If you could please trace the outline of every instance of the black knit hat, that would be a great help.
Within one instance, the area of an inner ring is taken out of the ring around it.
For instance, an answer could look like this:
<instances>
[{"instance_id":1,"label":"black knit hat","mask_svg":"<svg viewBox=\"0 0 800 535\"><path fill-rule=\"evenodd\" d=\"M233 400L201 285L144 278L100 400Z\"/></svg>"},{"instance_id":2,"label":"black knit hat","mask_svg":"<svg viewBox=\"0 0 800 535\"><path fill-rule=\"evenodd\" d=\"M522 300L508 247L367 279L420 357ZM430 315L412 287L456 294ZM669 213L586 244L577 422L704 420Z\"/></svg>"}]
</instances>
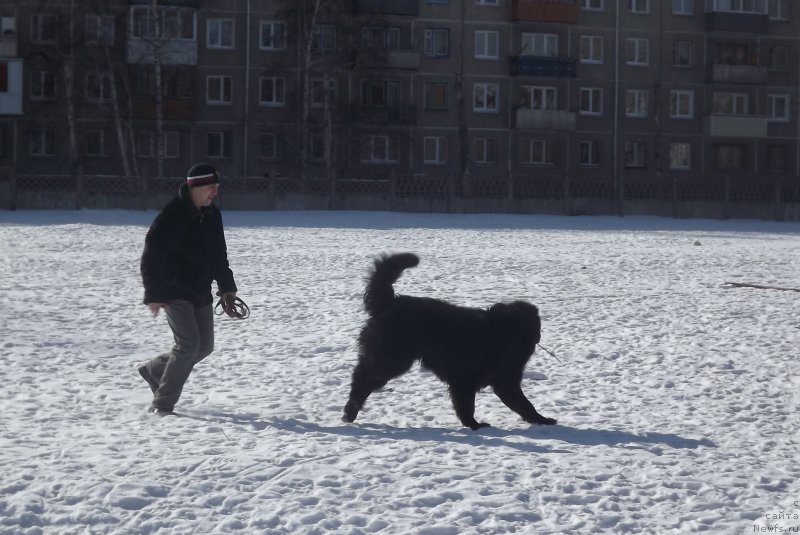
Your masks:
<instances>
[{"instance_id":1,"label":"black knit hat","mask_svg":"<svg viewBox=\"0 0 800 535\"><path fill-rule=\"evenodd\" d=\"M197 163L191 167L187 173L187 184L189 188L198 187L218 183L220 182L218 173L214 166L206 163Z\"/></svg>"}]
</instances>

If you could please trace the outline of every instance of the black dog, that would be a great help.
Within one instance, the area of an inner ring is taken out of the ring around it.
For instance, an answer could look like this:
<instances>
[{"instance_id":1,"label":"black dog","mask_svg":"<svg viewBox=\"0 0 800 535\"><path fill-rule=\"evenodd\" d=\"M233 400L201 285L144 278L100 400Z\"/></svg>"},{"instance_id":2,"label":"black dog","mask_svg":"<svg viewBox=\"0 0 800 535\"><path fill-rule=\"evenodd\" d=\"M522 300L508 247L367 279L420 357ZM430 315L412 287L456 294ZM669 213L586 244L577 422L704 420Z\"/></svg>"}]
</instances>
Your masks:
<instances>
[{"instance_id":1,"label":"black dog","mask_svg":"<svg viewBox=\"0 0 800 535\"><path fill-rule=\"evenodd\" d=\"M475 393L490 385L500 400L529 423L551 425L557 421L540 415L521 390L524 368L540 339L540 322L537 307L522 301L495 304L488 310L460 307L435 299L394 295L393 284L405 269L416 266L420 260L412 252L378 258L368 279L363 301L369 317L359 336L359 356L353 374L349 399L344 408L343 421L353 422L370 394L409 370L416 359L448 385L456 413L463 425L474 430L490 425L474 420Z\"/></svg>"}]
</instances>

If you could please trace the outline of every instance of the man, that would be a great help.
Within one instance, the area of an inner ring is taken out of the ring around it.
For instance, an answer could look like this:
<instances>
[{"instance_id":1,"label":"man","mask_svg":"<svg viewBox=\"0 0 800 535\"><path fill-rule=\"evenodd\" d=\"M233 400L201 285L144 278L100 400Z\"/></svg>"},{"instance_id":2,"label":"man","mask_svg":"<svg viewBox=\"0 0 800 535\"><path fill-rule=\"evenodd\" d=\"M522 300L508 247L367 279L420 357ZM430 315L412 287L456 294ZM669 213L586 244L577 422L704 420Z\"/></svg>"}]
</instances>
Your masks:
<instances>
[{"instance_id":1,"label":"man","mask_svg":"<svg viewBox=\"0 0 800 535\"><path fill-rule=\"evenodd\" d=\"M153 400L148 411L161 415L171 414L180 397L182 389L194 366L214 350L214 334L211 283L216 280L223 307L230 317L235 315L234 302L237 290L227 257L227 250L220 211L212 203L219 190L219 175L213 165L198 163L190 168L177 196L166 205L153 222L145 238L145 245L141 260L141 271L144 287L144 302L155 317L163 307L175 341L172 350L149 361L137 370L153 391Z\"/></svg>"}]
</instances>

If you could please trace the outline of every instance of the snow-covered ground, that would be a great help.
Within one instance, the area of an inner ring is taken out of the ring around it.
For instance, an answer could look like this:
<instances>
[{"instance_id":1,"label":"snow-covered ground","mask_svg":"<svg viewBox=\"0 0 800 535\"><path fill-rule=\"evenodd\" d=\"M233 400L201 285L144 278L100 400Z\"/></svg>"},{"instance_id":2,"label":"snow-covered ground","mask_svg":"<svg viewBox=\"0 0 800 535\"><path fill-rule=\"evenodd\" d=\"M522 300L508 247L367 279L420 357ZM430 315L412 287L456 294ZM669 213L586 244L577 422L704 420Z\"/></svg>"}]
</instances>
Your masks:
<instances>
[{"instance_id":1,"label":"snow-covered ground","mask_svg":"<svg viewBox=\"0 0 800 535\"><path fill-rule=\"evenodd\" d=\"M145 412L151 396L136 367L171 345L164 314L153 320L142 303L138 265L145 232L155 212L85 211L77 212L0 212L0 534L403 533L425 534L512 533L755 533L800 531L800 292L721 287L726 280L800 288L800 225L750 221L710 221L646 218L444 215L337 212L225 212L229 254L241 293L253 311L246 322L217 318L217 351L194 370L177 408L182 416L158 418ZM482 308L498 300L527 299L541 307L544 345L558 358L536 351L522 386L542 414L559 419L558 427L526 425L489 392L478 394L476 416L494 427L474 432L459 426L443 384L416 368L372 397L353 425L339 421L355 359L355 340L364 316L361 306L363 275L377 253L416 251L422 262L399 279L396 290Z\"/></svg>"}]
</instances>

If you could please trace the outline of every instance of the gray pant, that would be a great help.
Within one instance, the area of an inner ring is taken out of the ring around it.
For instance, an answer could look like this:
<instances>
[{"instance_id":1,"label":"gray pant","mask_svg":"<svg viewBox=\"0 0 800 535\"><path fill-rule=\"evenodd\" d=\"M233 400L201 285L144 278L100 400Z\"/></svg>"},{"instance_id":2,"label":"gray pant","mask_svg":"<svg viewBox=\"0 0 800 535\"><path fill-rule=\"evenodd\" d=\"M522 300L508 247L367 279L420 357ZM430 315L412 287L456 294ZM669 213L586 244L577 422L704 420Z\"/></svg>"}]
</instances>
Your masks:
<instances>
[{"instance_id":1,"label":"gray pant","mask_svg":"<svg viewBox=\"0 0 800 535\"><path fill-rule=\"evenodd\" d=\"M213 309L211 304L195 307L192 303L182 300L176 300L168 303L165 310L168 322L173 332L175 344L170 352L159 356L148 362L146 366L151 375L159 382L159 387L154 393L152 407L164 410L172 410L179 399L184 385L194 366L211 353L214 347Z\"/></svg>"}]
</instances>

